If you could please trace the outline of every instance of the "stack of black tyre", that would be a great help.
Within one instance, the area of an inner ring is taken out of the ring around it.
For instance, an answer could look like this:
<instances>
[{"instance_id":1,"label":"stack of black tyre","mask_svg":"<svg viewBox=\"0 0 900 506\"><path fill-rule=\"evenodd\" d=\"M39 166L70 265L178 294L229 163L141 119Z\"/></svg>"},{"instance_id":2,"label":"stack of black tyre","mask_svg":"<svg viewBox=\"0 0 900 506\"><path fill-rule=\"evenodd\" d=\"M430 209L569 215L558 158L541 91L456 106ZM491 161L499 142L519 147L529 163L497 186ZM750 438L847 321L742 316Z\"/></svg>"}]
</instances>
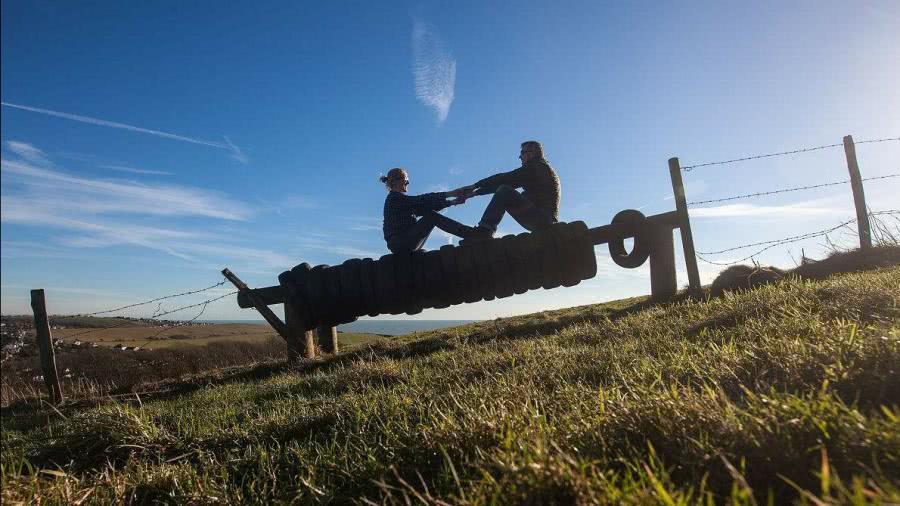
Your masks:
<instances>
[{"instance_id":1,"label":"stack of black tyre","mask_svg":"<svg viewBox=\"0 0 900 506\"><path fill-rule=\"evenodd\" d=\"M301 264L281 274L278 279L285 290L288 304L292 304L308 329L323 325L348 323L363 315L418 313L425 308L442 308L461 303L502 298L539 288L549 289L561 286L573 286L596 275L597 267L593 247L584 221L559 223L539 232L510 235L495 239L470 242L458 247L450 245L431 251L419 251L409 254L389 254L375 260L369 258L348 260L335 266Z\"/></svg>"}]
</instances>

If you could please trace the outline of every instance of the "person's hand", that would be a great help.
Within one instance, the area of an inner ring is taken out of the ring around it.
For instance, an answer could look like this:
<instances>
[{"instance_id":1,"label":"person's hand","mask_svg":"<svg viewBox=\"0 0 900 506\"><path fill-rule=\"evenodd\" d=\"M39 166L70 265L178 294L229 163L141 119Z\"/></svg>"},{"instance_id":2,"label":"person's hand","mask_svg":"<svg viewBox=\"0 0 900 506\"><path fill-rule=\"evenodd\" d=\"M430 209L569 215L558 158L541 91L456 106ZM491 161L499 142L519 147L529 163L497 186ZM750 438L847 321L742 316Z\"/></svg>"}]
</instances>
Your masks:
<instances>
[{"instance_id":1,"label":"person's hand","mask_svg":"<svg viewBox=\"0 0 900 506\"><path fill-rule=\"evenodd\" d=\"M464 197L468 198L474 191L475 187L471 185L467 186L464 186L448 192L448 195L455 197Z\"/></svg>"}]
</instances>

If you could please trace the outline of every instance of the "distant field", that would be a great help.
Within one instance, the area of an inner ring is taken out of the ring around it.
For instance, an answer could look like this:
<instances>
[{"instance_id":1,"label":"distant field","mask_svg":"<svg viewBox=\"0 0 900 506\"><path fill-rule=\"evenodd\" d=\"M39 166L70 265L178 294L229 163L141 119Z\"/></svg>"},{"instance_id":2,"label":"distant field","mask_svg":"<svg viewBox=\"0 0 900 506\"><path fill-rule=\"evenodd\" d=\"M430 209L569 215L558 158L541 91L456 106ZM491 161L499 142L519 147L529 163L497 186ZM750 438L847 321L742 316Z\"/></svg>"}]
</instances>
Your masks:
<instances>
[{"instance_id":1,"label":"distant field","mask_svg":"<svg viewBox=\"0 0 900 506\"><path fill-rule=\"evenodd\" d=\"M87 343L96 343L102 346L140 346L152 349L183 346L201 346L217 341L232 341L252 343L262 343L277 335L266 323L229 323L227 324L212 324L166 327L131 326L116 328L99 328L88 333L89 328L77 328L57 329L52 331L54 337L63 339L67 344L77 340ZM345 347L365 343L373 343L384 338L373 334L355 333L339 333L339 344Z\"/></svg>"}]
</instances>

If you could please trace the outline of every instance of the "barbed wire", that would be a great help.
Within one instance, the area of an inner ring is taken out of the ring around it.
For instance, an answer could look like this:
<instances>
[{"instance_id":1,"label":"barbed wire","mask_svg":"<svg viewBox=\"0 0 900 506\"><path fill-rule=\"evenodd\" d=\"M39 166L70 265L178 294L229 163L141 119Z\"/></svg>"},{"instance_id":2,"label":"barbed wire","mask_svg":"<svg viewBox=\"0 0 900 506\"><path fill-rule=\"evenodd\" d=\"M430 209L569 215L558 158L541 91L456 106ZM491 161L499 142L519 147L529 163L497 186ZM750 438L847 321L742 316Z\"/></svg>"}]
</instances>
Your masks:
<instances>
[{"instance_id":1,"label":"barbed wire","mask_svg":"<svg viewBox=\"0 0 900 506\"><path fill-rule=\"evenodd\" d=\"M217 301L229 296L237 294L237 290L197 303L178 307L161 313L155 314L147 320L154 320L167 315L189 309L201 306L204 306L203 311L205 311L205 308L209 303ZM64 337L70 339L79 336L110 329L121 328L133 322L130 320L124 320L121 324L108 327L94 328L90 329L70 335ZM188 321L191 322L199 318L199 315ZM160 332L152 336L154 337L162 332Z\"/></svg>"},{"instance_id":2,"label":"barbed wire","mask_svg":"<svg viewBox=\"0 0 900 506\"><path fill-rule=\"evenodd\" d=\"M717 251L705 252L696 252L696 257L702 261L709 264L723 266L729 266L749 260L766 251L777 246L796 242L826 235L848 225L857 221L855 218L841 223L831 228L775 240L757 242L733 247ZM768 245L752 254L738 260L726 262L717 262L706 259L701 255L711 255L724 253L761 245ZM900 215L900 210L886 210L884 211L872 212L867 215L871 217L885 215Z\"/></svg>"},{"instance_id":3,"label":"barbed wire","mask_svg":"<svg viewBox=\"0 0 900 506\"><path fill-rule=\"evenodd\" d=\"M239 293L236 289L235 291L213 299L211 299L195 305L182 307L164 314L168 314L173 312L185 310L202 304L202 307L198 314L189 320L180 323L184 325L190 324L197 320L205 311L209 303L213 302L234 294ZM169 328L164 326L161 330L150 336L145 340L137 345L136 348L141 348L153 340Z\"/></svg>"},{"instance_id":4,"label":"barbed wire","mask_svg":"<svg viewBox=\"0 0 900 506\"><path fill-rule=\"evenodd\" d=\"M733 159L703 163L681 167L681 170L686 172L697 168L718 165L730 164L738 162L765 158L779 156L802 153L843 146L843 143L837 143L805 148L801 148L793 150L774 153L747 156ZM855 141L854 144L861 144L876 143L894 141L900 141L900 137L894 137L890 138L874 139L869 140Z\"/></svg>"},{"instance_id":5,"label":"barbed wire","mask_svg":"<svg viewBox=\"0 0 900 506\"><path fill-rule=\"evenodd\" d=\"M699 201L689 202L685 205L694 206L704 204L724 202L746 198L750 198L790 192L814 189L819 188L846 184L851 182L851 179L841 181L805 186L788 188L776 190L746 194L722 198ZM900 172L888 175L863 178L860 181L866 181L886 179L900 177Z\"/></svg>"},{"instance_id":6,"label":"barbed wire","mask_svg":"<svg viewBox=\"0 0 900 506\"><path fill-rule=\"evenodd\" d=\"M110 309L86 313L67 315L61 315L55 316L55 318L70 317L97 316L95 315L106 314L144 305L168 299L204 292L224 285L228 280L224 280L213 285L200 289L183 292L159 297L142 302L127 305Z\"/></svg>"}]
</instances>

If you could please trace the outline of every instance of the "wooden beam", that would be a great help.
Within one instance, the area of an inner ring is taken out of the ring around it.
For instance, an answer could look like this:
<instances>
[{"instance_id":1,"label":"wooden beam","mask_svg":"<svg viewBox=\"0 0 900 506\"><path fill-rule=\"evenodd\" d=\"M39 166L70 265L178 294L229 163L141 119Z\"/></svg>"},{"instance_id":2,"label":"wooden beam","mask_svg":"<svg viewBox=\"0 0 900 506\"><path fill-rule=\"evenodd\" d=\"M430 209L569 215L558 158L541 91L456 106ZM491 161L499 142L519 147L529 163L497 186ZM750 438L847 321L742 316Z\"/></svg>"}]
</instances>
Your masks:
<instances>
[{"instance_id":1,"label":"wooden beam","mask_svg":"<svg viewBox=\"0 0 900 506\"><path fill-rule=\"evenodd\" d=\"M609 224L588 229L592 244L599 245L607 243L621 236L628 238L633 237L629 227L617 224ZM670 230L679 227L678 213L675 210L670 212L662 213L655 215L647 216L648 225L655 227L666 227Z\"/></svg>"},{"instance_id":2,"label":"wooden beam","mask_svg":"<svg viewBox=\"0 0 900 506\"><path fill-rule=\"evenodd\" d=\"M286 296L283 286L277 285L263 288L252 289L248 292L243 292L239 293L237 298L239 307L244 308L250 308L255 307L250 297L250 294L262 304L266 305L279 304L284 303Z\"/></svg>"},{"instance_id":3,"label":"wooden beam","mask_svg":"<svg viewBox=\"0 0 900 506\"><path fill-rule=\"evenodd\" d=\"M220 272L239 289L239 294L246 294L247 298L251 302L252 306L256 308L264 318L276 331L281 336L286 340L289 340L287 327L268 307L268 305L259 300L248 286L227 268Z\"/></svg>"}]
</instances>

